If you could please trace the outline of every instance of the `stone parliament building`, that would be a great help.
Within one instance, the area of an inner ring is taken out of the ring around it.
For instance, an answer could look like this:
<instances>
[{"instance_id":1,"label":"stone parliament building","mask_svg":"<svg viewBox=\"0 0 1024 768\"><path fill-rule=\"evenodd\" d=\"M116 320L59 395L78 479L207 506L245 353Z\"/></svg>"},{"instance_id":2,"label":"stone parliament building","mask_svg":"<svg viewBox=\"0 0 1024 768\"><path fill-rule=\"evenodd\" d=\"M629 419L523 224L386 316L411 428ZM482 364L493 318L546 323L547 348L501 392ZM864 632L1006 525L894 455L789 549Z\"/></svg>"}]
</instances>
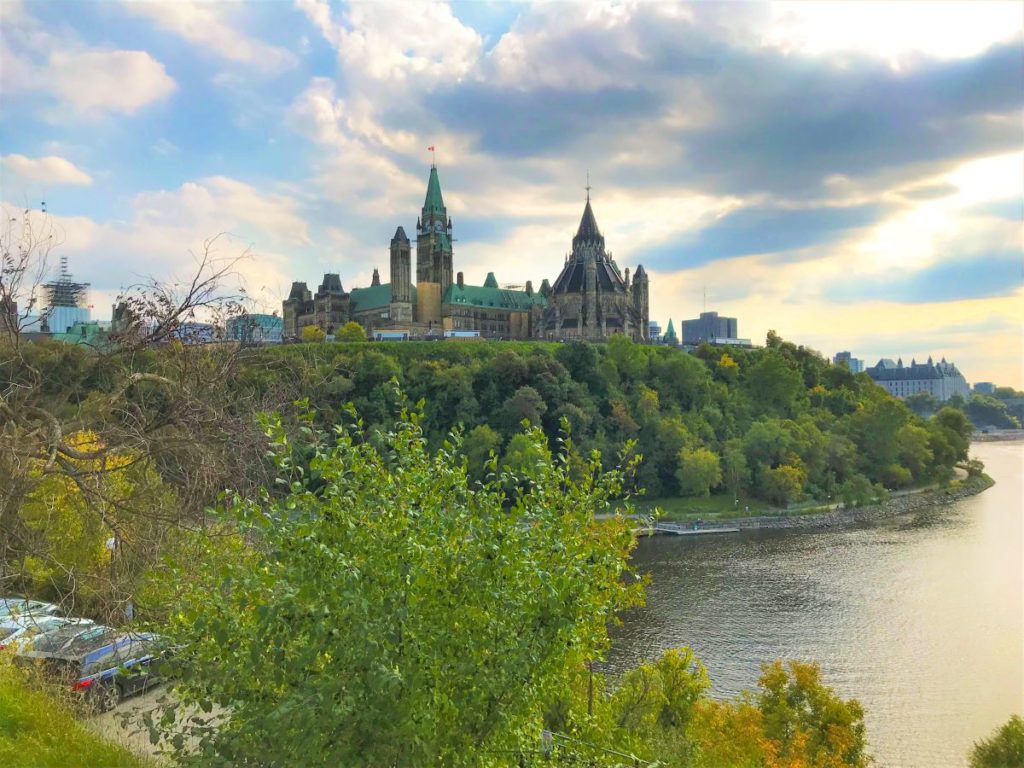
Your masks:
<instances>
[{"instance_id":1,"label":"stone parliament building","mask_svg":"<svg viewBox=\"0 0 1024 768\"><path fill-rule=\"evenodd\" d=\"M374 268L371 286L344 291L339 274L327 273L314 295L304 282L294 282L282 310L284 340L300 340L304 326L317 325L330 335L348 321L357 321L371 334L376 331L407 331L411 338L433 337L447 331L477 331L484 338L602 341L615 334L624 334L637 341L648 341L649 318L649 281L643 266L638 266L631 283L628 268L623 275L607 249L590 204L589 188L583 216L562 269L553 285L545 278L536 292L530 279L522 289L500 287L492 271L481 286L468 285L453 266L453 228L444 203L436 166L431 164L425 200L416 227L416 274L413 282L411 241L400 225L390 241L390 283L381 283L378 270Z\"/></svg>"}]
</instances>

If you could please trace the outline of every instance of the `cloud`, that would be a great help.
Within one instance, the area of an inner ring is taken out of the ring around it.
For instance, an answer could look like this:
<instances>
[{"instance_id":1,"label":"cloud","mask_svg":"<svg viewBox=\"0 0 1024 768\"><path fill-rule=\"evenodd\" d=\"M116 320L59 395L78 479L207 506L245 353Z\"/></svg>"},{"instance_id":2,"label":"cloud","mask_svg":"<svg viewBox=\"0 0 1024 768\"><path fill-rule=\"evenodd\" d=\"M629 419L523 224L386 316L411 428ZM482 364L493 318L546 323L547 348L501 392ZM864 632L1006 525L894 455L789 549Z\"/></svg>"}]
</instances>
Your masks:
<instances>
[{"instance_id":1,"label":"cloud","mask_svg":"<svg viewBox=\"0 0 1024 768\"><path fill-rule=\"evenodd\" d=\"M88 186L92 184L93 180L91 176L66 159L53 155L37 158L31 158L18 154L11 154L2 157L2 165L24 179L51 184L76 185Z\"/></svg>"},{"instance_id":2,"label":"cloud","mask_svg":"<svg viewBox=\"0 0 1024 768\"><path fill-rule=\"evenodd\" d=\"M411 7L401 0L355 3L348 5L338 21L334 19L329 5L322 0L296 0L296 5L336 50L339 64L347 81L368 83L387 83L387 89L375 94L383 101L392 100L413 88L426 88L444 81L458 81L470 75L478 64L483 47L482 36L457 18L448 4L438 2L424 3Z\"/></svg>"},{"instance_id":3,"label":"cloud","mask_svg":"<svg viewBox=\"0 0 1024 768\"><path fill-rule=\"evenodd\" d=\"M852 231L872 225L891 212L892 208L878 203L844 207L819 206L797 209L785 209L774 206L752 206L735 209L707 223L701 223L696 231L673 235L671 243L646 249L639 257L653 269L676 269L695 266L715 261L756 254L786 254L814 247L820 248L847 235ZM811 252L805 258L817 255Z\"/></svg>"},{"instance_id":4,"label":"cloud","mask_svg":"<svg viewBox=\"0 0 1024 768\"><path fill-rule=\"evenodd\" d=\"M229 18L229 11L235 6L225 3L195 2L191 0L175 0L171 2L155 2L151 0L129 0L123 4L131 13L151 19L155 24L180 36L205 54L248 65L255 70L266 73L284 70L295 66L298 60L291 52L246 35L238 29L239 19Z\"/></svg>"},{"instance_id":5,"label":"cloud","mask_svg":"<svg viewBox=\"0 0 1024 768\"><path fill-rule=\"evenodd\" d=\"M56 34L26 11L22 4L15 2L4 5L5 34L0 37L0 65L4 72L4 89L9 100L15 94L31 96L42 93L55 98L61 103L50 115L51 119L66 121L68 116L64 108L70 108L79 117L97 117L107 113L133 114L143 107L168 97L177 87L162 64L145 51L90 48L63 26Z\"/></svg>"},{"instance_id":6,"label":"cloud","mask_svg":"<svg viewBox=\"0 0 1024 768\"><path fill-rule=\"evenodd\" d=\"M903 274L892 274L874 278L842 281L828 292L828 299L841 302L858 302L866 299L904 304L934 303L1016 295L1024 285L1024 266L1020 250L984 254L979 256L942 261L923 269Z\"/></svg>"},{"instance_id":7,"label":"cloud","mask_svg":"<svg viewBox=\"0 0 1024 768\"><path fill-rule=\"evenodd\" d=\"M130 115L147 105L165 98L175 90L176 84L166 71L163 65L144 51L93 51L55 52L50 55L44 76L48 82L48 89L80 114L118 112Z\"/></svg>"}]
</instances>

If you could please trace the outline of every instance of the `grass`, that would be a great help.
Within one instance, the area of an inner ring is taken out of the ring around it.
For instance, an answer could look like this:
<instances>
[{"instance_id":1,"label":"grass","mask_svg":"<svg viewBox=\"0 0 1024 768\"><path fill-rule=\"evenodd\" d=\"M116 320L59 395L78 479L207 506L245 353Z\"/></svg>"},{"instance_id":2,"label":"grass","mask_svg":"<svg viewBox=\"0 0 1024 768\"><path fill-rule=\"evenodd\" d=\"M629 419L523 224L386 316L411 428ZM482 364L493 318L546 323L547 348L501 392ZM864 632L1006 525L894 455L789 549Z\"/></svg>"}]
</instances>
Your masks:
<instances>
[{"instance_id":1,"label":"grass","mask_svg":"<svg viewBox=\"0 0 1024 768\"><path fill-rule=\"evenodd\" d=\"M663 512L662 519L669 521L678 521L702 519L708 520L752 516L780 511L760 500L740 498L737 504L731 495L718 494L707 497L669 497L658 499L644 499L637 502L636 509L640 514L650 514L659 506Z\"/></svg>"},{"instance_id":2,"label":"grass","mask_svg":"<svg viewBox=\"0 0 1024 768\"><path fill-rule=\"evenodd\" d=\"M150 763L143 761L125 749L90 732L78 721L68 703L59 701L54 695L35 684L21 671L0 654L0 765L27 768L148 768Z\"/></svg>"}]
</instances>

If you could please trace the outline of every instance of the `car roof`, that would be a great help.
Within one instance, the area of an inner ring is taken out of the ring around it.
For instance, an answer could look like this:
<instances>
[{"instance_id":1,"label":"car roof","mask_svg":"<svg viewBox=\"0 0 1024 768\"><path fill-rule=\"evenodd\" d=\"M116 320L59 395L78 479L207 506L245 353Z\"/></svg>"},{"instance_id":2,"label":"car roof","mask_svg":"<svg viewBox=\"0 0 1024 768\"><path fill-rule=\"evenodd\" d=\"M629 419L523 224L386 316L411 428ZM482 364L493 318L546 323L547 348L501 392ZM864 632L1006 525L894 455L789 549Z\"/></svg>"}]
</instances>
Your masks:
<instances>
[{"instance_id":1,"label":"car roof","mask_svg":"<svg viewBox=\"0 0 1024 768\"><path fill-rule=\"evenodd\" d=\"M23 615L49 615L60 612L59 607L53 604L41 601L23 598L2 598L0 601L0 616L7 617L14 614Z\"/></svg>"},{"instance_id":2,"label":"car roof","mask_svg":"<svg viewBox=\"0 0 1024 768\"><path fill-rule=\"evenodd\" d=\"M117 630L101 625L87 625L75 624L62 627L51 632L46 633L37 640L33 647L35 652L48 655L57 654L72 657L109 643L117 636Z\"/></svg>"},{"instance_id":3,"label":"car roof","mask_svg":"<svg viewBox=\"0 0 1024 768\"><path fill-rule=\"evenodd\" d=\"M17 616L11 615L3 617L0 621L0 627L7 628L25 629L37 626L43 626L61 621L62 626L73 620L62 617L45 614L18 614Z\"/></svg>"}]
</instances>

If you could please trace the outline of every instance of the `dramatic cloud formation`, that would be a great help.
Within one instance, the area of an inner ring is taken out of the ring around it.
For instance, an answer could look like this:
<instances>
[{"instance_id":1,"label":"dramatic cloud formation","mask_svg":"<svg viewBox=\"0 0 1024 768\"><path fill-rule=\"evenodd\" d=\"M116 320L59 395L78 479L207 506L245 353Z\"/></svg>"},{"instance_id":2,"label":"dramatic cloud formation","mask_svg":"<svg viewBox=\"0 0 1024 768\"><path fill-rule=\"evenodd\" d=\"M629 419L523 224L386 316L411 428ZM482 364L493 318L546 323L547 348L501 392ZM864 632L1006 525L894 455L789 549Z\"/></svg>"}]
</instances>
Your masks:
<instances>
[{"instance_id":1,"label":"dramatic cloud formation","mask_svg":"<svg viewBox=\"0 0 1024 768\"><path fill-rule=\"evenodd\" d=\"M93 183L92 177L67 160L57 156L49 156L38 158L31 158L18 154L11 154L0 158L3 166L23 179L46 183L76 185L89 185Z\"/></svg>"},{"instance_id":2,"label":"dramatic cloud formation","mask_svg":"<svg viewBox=\"0 0 1024 768\"><path fill-rule=\"evenodd\" d=\"M1024 159L1021 129L1024 7L1014 2L538 3L422 3L295 1L294 5L229 3L26 4L5 2L0 55L7 108L0 120L5 200L35 199L41 191L65 228L74 269L105 296L140 271L178 273L188 252L219 231L232 232L231 247L253 246L247 280L273 307L294 278L315 282L325 270L339 271L346 286L366 284L374 267L387 268L386 246L397 225L412 229L424 192L429 145L436 146L443 190L455 223L457 267L473 282L494 270L503 283L555 277L580 215L588 170L597 218L621 267L644 263L652 277L652 315L662 322L696 315L703 306L739 317L741 335L760 341L769 328L830 354L842 347L869 361L896 355L953 358L971 378L1021 385L1021 316L1024 305L1021 241Z\"/></svg>"}]
</instances>

